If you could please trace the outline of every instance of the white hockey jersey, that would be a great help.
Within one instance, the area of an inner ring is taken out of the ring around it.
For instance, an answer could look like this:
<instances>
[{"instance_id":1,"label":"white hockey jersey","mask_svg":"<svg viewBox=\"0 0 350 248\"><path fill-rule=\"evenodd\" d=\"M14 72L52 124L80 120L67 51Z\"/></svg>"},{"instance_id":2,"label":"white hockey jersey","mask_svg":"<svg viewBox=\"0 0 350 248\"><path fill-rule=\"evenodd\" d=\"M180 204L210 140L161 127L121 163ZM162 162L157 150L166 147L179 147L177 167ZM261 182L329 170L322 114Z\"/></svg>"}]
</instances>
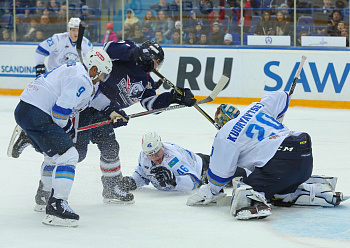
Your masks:
<instances>
[{"instance_id":1,"label":"white hockey jersey","mask_svg":"<svg viewBox=\"0 0 350 248\"><path fill-rule=\"evenodd\" d=\"M83 64L79 62L70 64L63 65L43 74L35 79L33 82L29 84L20 97L21 100L30 104L40 109L53 117L54 122L61 127L65 127L70 116L79 110L86 108L89 104L93 97L94 86Z\"/></svg>"},{"instance_id":2,"label":"white hockey jersey","mask_svg":"<svg viewBox=\"0 0 350 248\"><path fill-rule=\"evenodd\" d=\"M226 184L225 179L232 177L236 170L237 166L253 171L257 167L262 167L272 158L285 138L291 135L297 135L301 132L292 132L282 124L276 120L285 114L289 104L289 95L286 92L278 91L266 94L259 102L254 102L241 112L238 117L229 121L220 129L215 138L213 143L208 174L210 182L218 186Z\"/></svg>"},{"instance_id":3,"label":"white hockey jersey","mask_svg":"<svg viewBox=\"0 0 350 248\"><path fill-rule=\"evenodd\" d=\"M136 183L137 187L141 187L147 185L151 182L157 189L169 191L170 190L182 191L183 192L190 191L194 189L198 186L201 176L202 166L202 159L196 154L175 144L169 143L163 143L164 147L164 157L162 162L160 165L156 165L142 152L140 153L139 158L138 165L135 169L135 171L132 176ZM165 167L173 172L176 178L176 182L177 184L175 188L170 185L165 188L160 186L154 176L150 171L154 166L161 166Z\"/></svg>"},{"instance_id":4,"label":"white hockey jersey","mask_svg":"<svg viewBox=\"0 0 350 248\"><path fill-rule=\"evenodd\" d=\"M36 50L35 57L35 65L44 64L46 56L49 56L47 64L47 69L51 70L61 65L74 62L80 62L78 54L76 50L76 43L73 45L69 35L69 31L68 32L55 34L52 37L45 40L39 44ZM93 47L91 43L87 38L83 37L82 44L82 57L85 57L86 53L92 49Z\"/></svg>"}]
</instances>

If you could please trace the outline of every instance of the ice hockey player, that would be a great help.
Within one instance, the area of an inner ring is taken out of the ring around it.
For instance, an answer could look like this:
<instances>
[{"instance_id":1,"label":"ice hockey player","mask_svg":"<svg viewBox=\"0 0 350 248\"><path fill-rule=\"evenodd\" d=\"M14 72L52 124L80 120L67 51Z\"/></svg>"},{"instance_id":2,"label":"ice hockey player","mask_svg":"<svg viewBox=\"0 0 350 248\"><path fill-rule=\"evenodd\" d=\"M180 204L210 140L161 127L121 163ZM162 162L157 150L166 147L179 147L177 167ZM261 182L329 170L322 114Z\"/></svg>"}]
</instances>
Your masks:
<instances>
[{"instance_id":1,"label":"ice hockey player","mask_svg":"<svg viewBox=\"0 0 350 248\"><path fill-rule=\"evenodd\" d=\"M45 63L44 65L45 59L48 55L47 69L51 70L61 65L79 61L79 57L76 50L76 43L78 36L78 31L80 22L80 18L71 18L68 23L68 32L55 34L51 37L41 42L38 46L35 53L36 75L37 77L46 72ZM91 42L87 38L83 37L82 44L82 56L84 57L88 51L93 48Z\"/></svg>"},{"instance_id":2,"label":"ice hockey player","mask_svg":"<svg viewBox=\"0 0 350 248\"><path fill-rule=\"evenodd\" d=\"M271 214L271 209L266 200L302 205L338 205L342 198L342 194L334 191L335 185L334 180L323 177L311 177L313 166L311 139L307 133L291 131L279 122L289 106L289 95L285 92L277 91L266 94L259 102L255 102L248 106L238 117L227 122L219 131L214 140L207 174L209 183L201 186L197 193L188 199L187 205L191 206L199 204L205 205L215 201L226 195L222 190L225 184L231 181L238 166L245 169L247 173L247 177L240 180L234 180L234 189L231 204L231 213L235 218L243 220L257 218L265 218Z\"/></svg>"},{"instance_id":3,"label":"ice hockey player","mask_svg":"<svg viewBox=\"0 0 350 248\"><path fill-rule=\"evenodd\" d=\"M36 78L33 82L29 84L20 97L20 102L15 111L15 118L17 123L25 132L32 141L37 150L43 153L45 162L42 165L42 175L41 179L45 190L50 192L46 208L46 215L43 221L44 224L62 226L78 226L79 215L74 212L67 202L70 191L72 187L75 175L75 169L79 156L72 140L75 132L70 116L79 111L87 107L90 103L94 94L94 85L102 79L105 75L110 73L112 69L112 63L107 53L102 50L90 50L87 54L84 60L84 64L79 62L75 62L60 66Z\"/></svg>"},{"instance_id":4,"label":"ice hockey player","mask_svg":"<svg viewBox=\"0 0 350 248\"><path fill-rule=\"evenodd\" d=\"M168 191L177 191L188 192L207 182L206 177L210 156L200 153L195 153L179 146L173 143L166 142L162 142L160 136L155 132L149 132L142 136L142 150L139 155L138 165L131 177L124 177L125 184L126 190L134 190L137 188L147 185L151 182L152 185L159 190ZM239 177L245 175L246 173L239 168L234 176Z\"/></svg>"},{"instance_id":5,"label":"ice hockey player","mask_svg":"<svg viewBox=\"0 0 350 248\"><path fill-rule=\"evenodd\" d=\"M92 123L99 122L111 118L116 121L111 125L106 125L91 130L91 142L97 145L100 151L100 166L102 174L103 194L104 202L109 203L132 203L134 197L132 193L123 191L123 178L121 170L121 164L119 156L119 146L113 128L127 125L128 119L124 109L136 103L140 102L143 107L148 110L156 109L166 107L173 103L182 104L188 106L192 106L197 102L190 89L182 89L183 95L179 94L174 90L157 95L154 86L154 81L148 74L155 68L159 68L164 59L164 52L160 45L152 41L146 41L139 47L132 41L126 40L116 42L112 41L105 44L104 49L109 55L113 63L113 68L111 74L100 85L97 95L92 103L92 107L86 116L92 116ZM82 154L87 151L87 142L77 142L77 149ZM85 117L79 119L83 121Z\"/></svg>"}]
</instances>

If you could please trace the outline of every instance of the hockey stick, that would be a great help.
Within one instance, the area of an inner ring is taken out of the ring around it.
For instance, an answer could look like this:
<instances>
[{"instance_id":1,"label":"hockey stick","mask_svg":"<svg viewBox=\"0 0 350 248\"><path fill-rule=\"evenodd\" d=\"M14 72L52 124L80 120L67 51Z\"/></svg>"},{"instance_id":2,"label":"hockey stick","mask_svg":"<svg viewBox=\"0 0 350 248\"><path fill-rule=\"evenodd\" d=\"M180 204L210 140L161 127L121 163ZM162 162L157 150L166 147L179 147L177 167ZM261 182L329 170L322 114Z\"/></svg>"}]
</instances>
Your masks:
<instances>
[{"instance_id":1,"label":"hockey stick","mask_svg":"<svg viewBox=\"0 0 350 248\"><path fill-rule=\"evenodd\" d=\"M213 120L210 115L207 114L203 109L199 107L197 103L193 106L207 119L219 130L221 128L220 125ZM181 95L183 95L183 93L170 81L166 78L159 72L155 69L153 71L158 77L162 79L171 86L173 87L175 91ZM226 84L227 83L229 78L224 75L221 77L226 77L226 79L224 78L223 80L227 80Z\"/></svg>"},{"instance_id":2,"label":"hockey stick","mask_svg":"<svg viewBox=\"0 0 350 248\"><path fill-rule=\"evenodd\" d=\"M223 75L222 76L210 95L203 99L197 102L197 104L201 104L206 103L213 101L220 92L226 85L229 79L227 76ZM145 111L129 115L127 116L130 118L134 118L147 115L152 114L162 113L163 112L172 110L187 107L184 105L174 105L167 107L153 110ZM112 123L113 120L107 120L100 122L96 123L83 127L78 128L76 131L78 132L98 127Z\"/></svg>"},{"instance_id":3,"label":"hockey stick","mask_svg":"<svg viewBox=\"0 0 350 248\"><path fill-rule=\"evenodd\" d=\"M293 81L290 89L288 94L289 96L289 98L291 98L292 94L293 94L298 80L299 80L301 72L302 69L305 61L307 57L303 55L301 61L297 70ZM282 123L285 115L285 112L279 119L280 123ZM290 99L288 100L290 101Z\"/></svg>"},{"instance_id":4,"label":"hockey stick","mask_svg":"<svg viewBox=\"0 0 350 248\"><path fill-rule=\"evenodd\" d=\"M81 62L82 64L83 62L83 60L81 48L82 41L85 29L85 28L80 22L79 26L78 35L77 41L76 48L79 58Z\"/></svg>"},{"instance_id":5,"label":"hockey stick","mask_svg":"<svg viewBox=\"0 0 350 248\"><path fill-rule=\"evenodd\" d=\"M298 68L294 79L290 90L289 92L289 96L290 98L293 93L296 86L297 82L300 77L301 71L303 67L305 61L307 57L303 55L300 63Z\"/></svg>"}]
</instances>

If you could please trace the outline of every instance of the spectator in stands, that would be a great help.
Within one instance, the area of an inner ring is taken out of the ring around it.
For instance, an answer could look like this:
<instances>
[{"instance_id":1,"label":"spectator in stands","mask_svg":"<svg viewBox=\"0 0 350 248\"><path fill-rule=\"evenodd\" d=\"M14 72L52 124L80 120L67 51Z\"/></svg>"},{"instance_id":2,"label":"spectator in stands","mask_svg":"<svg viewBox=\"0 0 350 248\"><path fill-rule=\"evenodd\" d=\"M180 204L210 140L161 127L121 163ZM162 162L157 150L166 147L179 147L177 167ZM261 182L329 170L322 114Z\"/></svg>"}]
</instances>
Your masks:
<instances>
[{"instance_id":1,"label":"spectator in stands","mask_svg":"<svg viewBox=\"0 0 350 248\"><path fill-rule=\"evenodd\" d=\"M228 33L226 33L224 37L224 45L233 45L233 43L232 34Z\"/></svg>"},{"instance_id":2,"label":"spectator in stands","mask_svg":"<svg viewBox=\"0 0 350 248\"><path fill-rule=\"evenodd\" d=\"M341 20L341 11L337 10L334 10L332 13L332 17L328 22L328 24L325 35L326 34L328 36L337 36L338 30L338 24Z\"/></svg>"},{"instance_id":3,"label":"spectator in stands","mask_svg":"<svg viewBox=\"0 0 350 248\"><path fill-rule=\"evenodd\" d=\"M35 33L35 37L34 42L41 42L45 40L44 36L44 32L42 30L38 29L37 29Z\"/></svg>"},{"instance_id":4,"label":"spectator in stands","mask_svg":"<svg viewBox=\"0 0 350 248\"><path fill-rule=\"evenodd\" d=\"M42 17L40 16L43 15L44 6L42 1L41 0L37 0L36 2L36 6L34 7L36 7L34 11L34 17L38 18Z\"/></svg>"},{"instance_id":5,"label":"spectator in stands","mask_svg":"<svg viewBox=\"0 0 350 248\"><path fill-rule=\"evenodd\" d=\"M52 33L49 37L53 35L54 33L59 32L57 33L66 32L67 30L67 26L66 22L67 18L67 7L66 2L63 2L58 12L57 11L56 24L56 31L52 32ZM44 35L44 39L47 36L45 36L46 31L44 30L43 29Z\"/></svg>"},{"instance_id":6,"label":"spectator in stands","mask_svg":"<svg viewBox=\"0 0 350 248\"><path fill-rule=\"evenodd\" d=\"M272 20L271 21L271 16L269 11L266 10L263 12L262 19L257 25L255 32L256 35L275 35L274 26L274 24Z\"/></svg>"},{"instance_id":7,"label":"spectator in stands","mask_svg":"<svg viewBox=\"0 0 350 248\"><path fill-rule=\"evenodd\" d=\"M314 20L315 29L318 35L319 34L325 34L326 32L328 21L330 20L333 9L333 1L335 0L323 0L323 6L318 7L315 9L314 10L313 20Z\"/></svg>"},{"instance_id":8,"label":"spectator in stands","mask_svg":"<svg viewBox=\"0 0 350 248\"><path fill-rule=\"evenodd\" d=\"M85 27L85 29L84 36L88 38L91 42L94 42L95 40L95 30L94 26L95 18L94 16L89 9L89 6L87 5L83 5L81 8L81 13L80 17L79 17L82 23Z\"/></svg>"},{"instance_id":9,"label":"spectator in stands","mask_svg":"<svg viewBox=\"0 0 350 248\"><path fill-rule=\"evenodd\" d=\"M142 31L147 40L152 40L155 36L155 35L151 26L151 23L147 21L146 21L142 23Z\"/></svg>"},{"instance_id":10,"label":"spectator in stands","mask_svg":"<svg viewBox=\"0 0 350 248\"><path fill-rule=\"evenodd\" d=\"M346 47L349 47L349 31L348 27L346 27L342 29L341 32L341 36L346 37Z\"/></svg>"},{"instance_id":11,"label":"spectator in stands","mask_svg":"<svg viewBox=\"0 0 350 248\"><path fill-rule=\"evenodd\" d=\"M212 44L209 40L207 35L206 32L202 32L200 38L199 43L198 41L198 45L212 45Z\"/></svg>"},{"instance_id":12,"label":"spectator in stands","mask_svg":"<svg viewBox=\"0 0 350 248\"><path fill-rule=\"evenodd\" d=\"M171 10L170 8L170 4L166 1L168 0L159 0L159 2L155 4L150 5L150 7L149 8L158 12L160 10L164 10L167 16L172 16Z\"/></svg>"},{"instance_id":13,"label":"spectator in stands","mask_svg":"<svg viewBox=\"0 0 350 248\"><path fill-rule=\"evenodd\" d=\"M15 18L16 26L16 41L19 42L17 41L22 41L23 35L26 33L27 29L27 23L24 22L24 19L21 19L17 14Z\"/></svg>"},{"instance_id":14,"label":"spectator in stands","mask_svg":"<svg viewBox=\"0 0 350 248\"><path fill-rule=\"evenodd\" d=\"M197 13L197 17L202 20L203 24L208 26L209 24L209 16L213 10L213 8L214 6L212 1L210 0L201 0L199 4L199 11Z\"/></svg>"},{"instance_id":15,"label":"spectator in stands","mask_svg":"<svg viewBox=\"0 0 350 248\"><path fill-rule=\"evenodd\" d=\"M276 19L274 23L274 27L275 35L282 36L290 35L291 30L291 26L289 22L285 20L284 21L284 16L282 12L282 11L278 10L276 14Z\"/></svg>"},{"instance_id":16,"label":"spectator in stands","mask_svg":"<svg viewBox=\"0 0 350 248\"><path fill-rule=\"evenodd\" d=\"M155 23L154 29L157 30L161 30L163 33L166 39L170 40L174 29L174 22L170 17L166 16L166 12L163 10L159 10L157 13L157 19Z\"/></svg>"},{"instance_id":17,"label":"spectator in stands","mask_svg":"<svg viewBox=\"0 0 350 248\"><path fill-rule=\"evenodd\" d=\"M209 25L213 25L215 21L216 22L220 23L224 31L226 32L228 27L226 26L224 21L225 17L225 12L223 8L216 4L216 6L215 4L213 10L209 15ZM212 29L211 27L211 31L213 31Z\"/></svg>"},{"instance_id":18,"label":"spectator in stands","mask_svg":"<svg viewBox=\"0 0 350 248\"><path fill-rule=\"evenodd\" d=\"M308 34L308 32L306 31L300 31L298 36L296 45L299 46L303 45L302 44L302 36L307 36Z\"/></svg>"},{"instance_id":19,"label":"spectator in stands","mask_svg":"<svg viewBox=\"0 0 350 248\"><path fill-rule=\"evenodd\" d=\"M124 24L124 39L130 39L134 34L134 30L137 26L139 28L141 24L140 21L135 15L134 11L131 9L127 9L126 16L126 21L125 19L123 26Z\"/></svg>"},{"instance_id":20,"label":"spectator in stands","mask_svg":"<svg viewBox=\"0 0 350 248\"><path fill-rule=\"evenodd\" d=\"M290 10L289 6L285 3L282 3L279 7L279 8L281 11L283 15L284 20L290 22L290 24L293 20L292 17L289 12Z\"/></svg>"},{"instance_id":21,"label":"spectator in stands","mask_svg":"<svg viewBox=\"0 0 350 248\"><path fill-rule=\"evenodd\" d=\"M132 37L132 38L131 41L132 39L135 43L139 44L143 44L142 43L147 40L142 31L141 28L135 28L134 33L134 37Z\"/></svg>"},{"instance_id":22,"label":"spectator in stands","mask_svg":"<svg viewBox=\"0 0 350 248\"><path fill-rule=\"evenodd\" d=\"M151 40L155 41L159 44L169 44L169 40L167 40L162 31L163 30L156 30L155 33L155 38L154 38Z\"/></svg>"},{"instance_id":23,"label":"spectator in stands","mask_svg":"<svg viewBox=\"0 0 350 248\"><path fill-rule=\"evenodd\" d=\"M341 36L341 33L343 29L347 26L345 22L344 21L340 21L337 26L337 30L338 29L336 34L338 34L335 36Z\"/></svg>"},{"instance_id":24,"label":"spectator in stands","mask_svg":"<svg viewBox=\"0 0 350 248\"><path fill-rule=\"evenodd\" d=\"M47 5L48 9L52 12L56 12L56 13L60 10L60 6L58 2L55 0L50 0L48 4Z\"/></svg>"},{"instance_id":25,"label":"spectator in stands","mask_svg":"<svg viewBox=\"0 0 350 248\"><path fill-rule=\"evenodd\" d=\"M151 26L153 29L156 21L156 17L155 17L153 12L152 10L148 10L145 15L142 22L143 24L145 21L149 21L151 24Z\"/></svg>"},{"instance_id":26,"label":"spectator in stands","mask_svg":"<svg viewBox=\"0 0 350 248\"><path fill-rule=\"evenodd\" d=\"M176 21L175 24L175 30L178 30L181 34L181 26L182 26L180 21ZM187 40L188 38L188 32L186 32L183 28L182 33L183 40Z\"/></svg>"},{"instance_id":27,"label":"spectator in stands","mask_svg":"<svg viewBox=\"0 0 350 248\"><path fill-rule=\"evenodd\" d=\"M55 32L55 27L51 24L48 16L44 15L42 17L41 15L40 23L38 29L39 29L43 32L43 36L45 40L46 39L52 36ZM65 22L64 24L66 25Z\"/></svg>"},{"instance_id":28,"label":"spectator in stands","mask_svg":"<svg viewBox=\"0 0 350 248\"><path fill-rule=\"evenodd\" d=\"M205 31L206 31L204 27L203 29L203 24L201 20L198 20L195 26L196 33L196 37L199 38L200 38L201 33Z\"/></svg>"},{"instance_id":29,"label":"spectator in stands","mask_svg":"<svg viewBox=\"0 0 350 248\"><path fill-rule=\"evenodd\" d=\"M3 31L2 29L2 38L1 40L5 42L11 41L10 34L9 30L8 29L4 29Z\"/></svg>"},{"instance_id":30,"label":"spectator in stands","mask_svg":"<svg viewBox=\"0 0 350 248\"><path fill-rule=\"evenodd\" d=\"M189 22L191 18L191 11L193 7L192 5L192 1L184 0L182 0L182 20L184 26L186 27L190 25ZM173 20L176 21L180 21L180 2L181 0L174 0L171 5L172 15Z\"/></svg>"},{"instance_id":31,"label":"spectator in stands","mask_svg":"<svg viewBox=\"0 0 350 248\"><path fill-rule=\"evenodd\" d=\"M187 41L186 40L186 44L193 45L197 44L199 39L196 36L196 30L193 26L191 29L190 27L189 33L189 37Z\"/></svg>"},{"instance_id":32,"label":"spectator in stands","mask_svg":"<svg viewBox=\"0 0 350 248\"><path fill-rule=\"evenodd\" d=\"M35 40L36 31L38 26L38 22L36 18L31 18L29 22L28 29L28 30L23 37L23 41L32 42Z\"/></svg>"},{"instance_id":33,"label":"spectator in stands","mask_svg":"<svg viewBox=\"0 0 350 248\"><path fill-rule=\"evenodd\" d=\"M106 31L101 42L104 43L106 43L110 41L118 41L118 38L115 32L114 33L114 29L113 22L108 22L110 23L107 23L106 27Z\"/></svg>"},{"instance_id":34,"label":"spectator in stands","mask_svg":"<svg viewBox=\"0 0 350 248\"><path fill-rule=\"evenodd\" d=\"M222 45L224 41L224 33L218 22L214 22L213 27L212 25L212 30L213 30L209 36L209 38L210 42L214 45Z\"/></svg>"},{"instance_id":35,"label":"spectator in stands","mask_svg":"<svg viewBox=\"0 0 350 248\"><path fill-rule=\"evenodd\" d=\"M181 40L180 31L176 29L175 29L173 33L173 36L170 42L172 44L181 44Z\"/></svg>"}]
</instances>

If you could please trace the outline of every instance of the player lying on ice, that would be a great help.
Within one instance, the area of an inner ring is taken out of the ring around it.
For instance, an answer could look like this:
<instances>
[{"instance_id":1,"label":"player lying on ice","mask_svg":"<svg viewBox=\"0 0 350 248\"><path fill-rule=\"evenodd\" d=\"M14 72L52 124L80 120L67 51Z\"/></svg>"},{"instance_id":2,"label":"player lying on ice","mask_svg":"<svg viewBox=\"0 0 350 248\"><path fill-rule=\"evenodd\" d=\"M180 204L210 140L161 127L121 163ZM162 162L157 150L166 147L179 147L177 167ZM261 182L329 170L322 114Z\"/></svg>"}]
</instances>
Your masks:
<instances>
[{"instance_id":1,"label":"player lying on ice","mask_svg":"<svg viewBox=\"0 0 350 248\"><path fill-rule=\"evenodd\" d=\"M235 118L227 122L219 131L214 139L207 176L209 183L201 186L197 193L188 198L187 205L206 205L226 195L223 191L223 187L232 180L238 167L246 169L247 175L240 180L234 180L234 187L231 205L231 214L239 219L265 218L271 214L271 209L268 201L281 205L291 204L325 206L337 206L343 198L342 193L335 191L336 178L312 177L313 161L310 135L304 132L291 131L279 122L288 108L289 102L288 92L277 91L266 94L259 102L252 103Z\"/></svg>"},{"instance_id":2,"label":"player lying on ice","mask_svg":"<svg viewBox=\"0 0 350 248\"><path fill-rule=\"evenodd\" d=\"M163 143L160 136L156 132L151 132L145 134L142 138L142 150L139 154L138 165L131 177L124 177L124 181L126 190L134 190L140 187L151 184L157 189L165 191L179 191L186 192L194 189L206 182L206 174L209 163L209 155L199 153L195 153L172 143L166 142ZM239 167L234 176L243 176L246 172Z\"/></svg>"}]
</instances>

